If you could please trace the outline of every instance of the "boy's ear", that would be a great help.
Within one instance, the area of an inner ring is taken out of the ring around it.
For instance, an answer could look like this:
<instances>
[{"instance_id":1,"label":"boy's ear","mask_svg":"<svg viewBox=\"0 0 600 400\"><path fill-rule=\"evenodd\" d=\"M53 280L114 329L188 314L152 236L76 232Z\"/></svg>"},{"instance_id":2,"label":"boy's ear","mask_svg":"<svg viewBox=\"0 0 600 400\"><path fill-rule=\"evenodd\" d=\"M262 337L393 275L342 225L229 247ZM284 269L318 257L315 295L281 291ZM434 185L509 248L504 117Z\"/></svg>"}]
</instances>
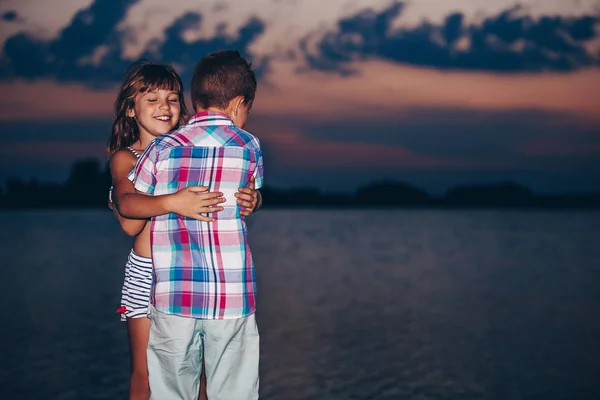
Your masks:
<instances>
[{"instance_id":1,"label":"boy's ear","mask_svg":"<svg viewBox=\"0 0 600 400\"><path fill-rule=\"evenodd\" d=\"M236 96L231 102L233 113L237 116L239 112L239 110L244 104L245 99L244 96Z\"/></svg>"}]
</instances>

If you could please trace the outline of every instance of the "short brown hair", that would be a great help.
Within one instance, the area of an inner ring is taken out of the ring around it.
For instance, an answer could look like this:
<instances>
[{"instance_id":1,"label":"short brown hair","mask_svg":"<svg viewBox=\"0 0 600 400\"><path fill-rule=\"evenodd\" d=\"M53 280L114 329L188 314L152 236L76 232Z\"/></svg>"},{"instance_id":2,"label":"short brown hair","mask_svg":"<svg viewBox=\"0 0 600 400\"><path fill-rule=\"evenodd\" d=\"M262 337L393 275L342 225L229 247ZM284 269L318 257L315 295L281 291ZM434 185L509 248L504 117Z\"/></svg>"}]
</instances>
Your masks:
<instances>
[{"instance_id":1,"label":"short brown hair","mask_svg":"<svg viewBox=\"0 0 600 400\"><path fill-rule=\"evenodd\" d=\"M195 110L199 107L205 109L211 107L226 108L231 100L238 96L243 96L246 104L254 100L257 84L255 75L251 67L251 63L242 56L238 51L231 50L213 52L202 58L195 66L191 84L191 91L192 105Z\"/></svg>"}]
</instances>

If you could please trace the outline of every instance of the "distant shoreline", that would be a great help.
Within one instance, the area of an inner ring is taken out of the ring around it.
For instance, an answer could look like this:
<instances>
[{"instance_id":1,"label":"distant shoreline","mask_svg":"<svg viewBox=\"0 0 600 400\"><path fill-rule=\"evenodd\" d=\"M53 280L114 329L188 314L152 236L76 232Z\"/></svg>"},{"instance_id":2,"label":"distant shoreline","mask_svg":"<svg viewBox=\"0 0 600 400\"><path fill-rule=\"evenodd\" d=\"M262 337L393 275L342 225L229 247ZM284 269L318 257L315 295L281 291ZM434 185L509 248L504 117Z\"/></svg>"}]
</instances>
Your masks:
<instances>
[{"instance_id":1,"label":"distant shoreline","mask_svg":"<svg viewBox=\"0 0 600 400\"><path fill-rule=\"evenodd\" d=\"M276 209L436 209L444 210L497 209L550 210L568 209L600 210L600 192L578 193L537 194L527 187L510 181L469 185L457 185L442 195L432 195L422 188L403 182L384 180L360 187L352 194L342 194L324 193L315 188L280 189L267 186L261 189L265 208ZM72 167L70 177L63 183L48 183L35 180L25 181L17 179L9 179L0 189L0 210L53 209L108 209L108 193L111 183L110 172L95 159L79 160Z\"/></svg>"},{"instance_id":2,"label":"distant shoreline","mask_svg":"<svg viewBox=\"0 0 600 400\"><path fill-rule=\"evenodd\" d=\"M464 194L456 195L457 191L438 197L427 195L416 199L413 193L394 190L393 185L372 184L354 195L336 195L322 194L316 190L298 189L283 190L266 187L262 189L265 209L319 209L328 210L332 209L349 210L401 209L414 210L593 210L600 210L600 194L533 195L529 196L517 195L511 190L499 190L500 186L473 186L463 187ZM109 211L107 201L108 186L93 191L96 196L75 196L67 189L56 187L49 191L37 184L33 187L23 188L18 194L8 192L0 194L0 210L46 210L103 209ZM89 193L75 187L75 192ZM38 196L43 192L47 196Z\"/></svg>"}]
</instances>

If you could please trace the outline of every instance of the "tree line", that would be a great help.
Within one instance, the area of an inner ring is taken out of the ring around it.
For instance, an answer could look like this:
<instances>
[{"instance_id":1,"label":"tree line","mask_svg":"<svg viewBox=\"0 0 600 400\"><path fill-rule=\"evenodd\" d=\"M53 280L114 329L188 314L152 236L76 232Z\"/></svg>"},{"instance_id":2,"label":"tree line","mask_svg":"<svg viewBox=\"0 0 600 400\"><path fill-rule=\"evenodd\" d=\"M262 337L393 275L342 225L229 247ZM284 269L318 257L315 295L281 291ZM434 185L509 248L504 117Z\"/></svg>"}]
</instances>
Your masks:
<instances>
[{"instance_id":1,"label":"tree line","mask_svg":"<svg viewBox=\"0 0 600 400\"><path fill-rule=\"evenodd\" d=\"M336 207L361 208L394 207L435 208L579 208L596 209L600 208L600 192L583 194L563 194L541 195L522 185L512 182L504 182L474 185L458 185L441 195L432 195L422 188L406 183L387 180L373 183L359 187L353 194L338 194L324 193L315 188L307 188L281 189L267 186L261 189L265 207L274 208ZM7 180L4 186L0 188L0 208L9 209L88 208L107 208L108 191L112 182L108 165L102 165L98 159L85 159L74 162L66 181L62 183L48 183L33 179L28 181L12 178Z\"/></svg>"}]
</instances>

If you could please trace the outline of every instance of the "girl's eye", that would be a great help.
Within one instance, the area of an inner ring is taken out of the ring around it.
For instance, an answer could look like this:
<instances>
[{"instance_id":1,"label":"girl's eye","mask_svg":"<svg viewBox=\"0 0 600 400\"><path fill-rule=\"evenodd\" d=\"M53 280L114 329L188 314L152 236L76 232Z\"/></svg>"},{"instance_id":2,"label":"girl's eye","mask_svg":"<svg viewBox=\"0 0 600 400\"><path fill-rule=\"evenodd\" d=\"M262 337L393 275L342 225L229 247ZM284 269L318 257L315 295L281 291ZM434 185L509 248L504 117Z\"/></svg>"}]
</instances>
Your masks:
<instances>
[{"instance_id":1,"label":"girl's eye","mask_svg":"<svg viewBox=\"0 0 600 400\"><path fill-rule=\"evenodd\" d=\"M150 98L146 100L149 102L156 102L157 100L153 98Z\"/></svg>"},{"instance_id":2,"label":"girl's eye","mask_svg":"<svg viewBox=\"0 0 600 400\"><path fill-rule=\"evenodd\" d=\"M179 101L179 99L177 98L173 98L168 100L171 102L176 103L180 102Z\"/></svg>"}]
</instances>

